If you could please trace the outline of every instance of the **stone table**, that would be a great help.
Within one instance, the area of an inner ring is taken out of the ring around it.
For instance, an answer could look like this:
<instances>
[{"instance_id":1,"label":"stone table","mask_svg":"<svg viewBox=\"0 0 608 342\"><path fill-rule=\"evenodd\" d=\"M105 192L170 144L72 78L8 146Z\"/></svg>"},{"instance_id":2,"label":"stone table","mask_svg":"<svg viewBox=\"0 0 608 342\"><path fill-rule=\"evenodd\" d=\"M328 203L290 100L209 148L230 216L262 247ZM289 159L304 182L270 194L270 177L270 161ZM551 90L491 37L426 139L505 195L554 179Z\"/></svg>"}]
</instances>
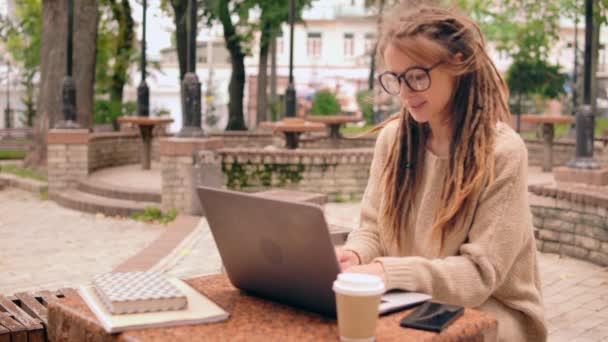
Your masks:
<instances>
[{"instance_id":1,"label":"stone table","mask_svg":"<svg viewBox=\"0 0 608 342\"><path fill-rule=\"evenodd\" d=\"M174 327L137 330L112 335L106 334L96 318L82 299L76 293L49 304L49 318L48 335L50 342L77 341L83 342L94 341L193 341L197 340L216 341L339 341L338 328L335 320L274 302L247 295L232 286L225 275L221 274L190 279L186 281L190 285L207 296L230 314L230 318L225 322ZM489 314L467 308L462 316L450 325L440 334L419 330L402 328L399 324L402 317L411 310L398 312L381 317L378 322L376 337L378 341L497 341L497 320Z\"/></svg>"},{"instance_id":2,"label":"stone table","mask_svg":"<svg viewBox=\"0 0 608 342\"><path fill-rule=\"evenodd\" d=\"M127 123L136 124L140 130L143 143L142 164L142 170L149 170L150 168L151 153L152 133L155 125L170 123L174 120L170 118L156 118L133 116L128 116L126 117L119 117L117 121L120 123Z\"/></svg>"},{"instance_id":3,"label":"stone table","mask_svg":"<svg viewBox=\"0 0 608 342\"><path fill-rule=\"evenodd\" d=\"M262 126L265 127L270 127L273 131L277 131L285 134L286 138L286 147L289 149L296 149L299 144L299 134L306 132L314 132L326 130L324 124L308 122L301 118L285 118L280 121L271 123L267 123Z\"/></svg>"},{"instance_id":4,"label":"stone table","mask_svg":"<svg viewBox=\"0 0 608 342\"><path fill-rule=\"evenodd\" d=\"M332 139L339 139L341 136L339 131L341 126L344 124L349 123L359 122L363 121L363 118L354 116L340 115L325 116L317 115L308 115L305 120L311 122L326 124L329 128L329 137Z\"/></svg>"},{"instance_id":5,"label":"stone table","mask_svg":"<svg viewBox=\"0 0 608 342\"><path fill-rule=\"evenodd\" d=\"M542 169L543 172L549 172L552 170L553 160L553 151L554 129L554 124L569 124L574 122L574 118L570 116L560 116L543 114L541 115L521 115L521 121L529 123L542 124L543 129L544 151L544 157Z\"/></svg>"}]
</instances>

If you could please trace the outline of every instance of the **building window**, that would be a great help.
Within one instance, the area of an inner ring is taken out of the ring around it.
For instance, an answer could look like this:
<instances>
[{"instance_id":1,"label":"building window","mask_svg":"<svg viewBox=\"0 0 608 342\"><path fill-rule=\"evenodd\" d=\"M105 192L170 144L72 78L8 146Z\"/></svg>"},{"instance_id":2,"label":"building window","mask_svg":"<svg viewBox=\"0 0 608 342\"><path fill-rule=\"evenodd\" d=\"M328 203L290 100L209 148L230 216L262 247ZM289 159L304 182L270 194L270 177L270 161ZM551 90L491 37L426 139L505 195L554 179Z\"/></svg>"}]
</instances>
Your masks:
<instances>
[{"instance_id":1,"label":"building window","mask_svg":"<svg viewBox=\"0 0 608 342\"><path fill-rule=\"evenodd\" d=\"M321 48L322 38L321 33L308 33L307 48L307 55L310 57L320 57L321 55Z\"/></svg>"},{"instance_id":2,"label":"building window","mask_svg":"<svg viewBox=\"0 0 608 342\"><path fill-rule=\"evenodd\" d=\"M354 54L354 34L352 33L345 33L344 36L344 55L347 56L353 56Z\"/></svg>"},{"instance_id":3,"label":"building window","mask_svg":"<svg viewBox=\"0 0 608 342\"><path fill-rule=\"evenodd\" d=\"M366 33L365 36L365 52L369 54L374 53L374 51L376 43L376 37L374 33Z\"/></svg>"}]
</instances>

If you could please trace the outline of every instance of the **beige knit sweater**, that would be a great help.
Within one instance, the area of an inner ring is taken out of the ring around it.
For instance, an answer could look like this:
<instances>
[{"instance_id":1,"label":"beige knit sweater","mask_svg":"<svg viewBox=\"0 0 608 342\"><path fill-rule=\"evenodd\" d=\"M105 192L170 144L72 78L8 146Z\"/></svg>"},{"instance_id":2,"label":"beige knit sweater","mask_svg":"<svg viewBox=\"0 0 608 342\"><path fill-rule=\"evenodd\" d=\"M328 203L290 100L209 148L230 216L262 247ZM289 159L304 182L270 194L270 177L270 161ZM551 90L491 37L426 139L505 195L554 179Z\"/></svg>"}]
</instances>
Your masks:
<instances>
[{"instance_id":1,"label":"beige knit sweater","mask_svg":"<svg viewBox=\"0 0 608 342\"><path fill-rule=\"evenodd\" d=\"M397 143L398 122L394 121L387 125L381 132L377 140L368 183L362 202L360 228L351 233L344 248L356 252L363 264L377 260L382 263L386 272L388 289L397 288L431 294L434 300L474 308L493 314L499 321L499 341L511 342L526 341L545 341L547 332L545 324L531 213L529 208L527 186L527 150L519 135L505 124L499 124L496 131L495 162L495 181L481 191L476 210L445 237L444 248L440 252L436 242L429 243L428 237L440 195L443 178L449 162L426 150L423 173L413 212L407 219L409 223L403 229L405 234L400 249L388 238L389 234L378 220L379 208L384 204L379 182L385 160L392 144Z\"/></svg>"}]
</instances>

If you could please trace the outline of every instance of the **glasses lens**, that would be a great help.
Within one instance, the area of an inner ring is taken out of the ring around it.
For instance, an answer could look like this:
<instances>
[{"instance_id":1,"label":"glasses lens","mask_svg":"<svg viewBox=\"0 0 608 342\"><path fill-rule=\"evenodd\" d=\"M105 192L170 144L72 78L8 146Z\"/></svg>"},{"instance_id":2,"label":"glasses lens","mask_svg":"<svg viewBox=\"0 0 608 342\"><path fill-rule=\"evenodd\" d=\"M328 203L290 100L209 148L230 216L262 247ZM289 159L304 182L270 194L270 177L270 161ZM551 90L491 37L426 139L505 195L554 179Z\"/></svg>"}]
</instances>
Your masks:
<instances>
[{"instance_id":1,"label":"glasses lens","mask_svg":"<svg viewBox=\"0 0 608 342\"><path fill-rule=\"evenodd\" d=\"M398 79L395 75L388 73L387 73L380 75L379 79L381 84L386 91L390 94L394 95L399 94L400 90L400 84Z\"/></svg>"},{"instance_id":2,"label":"glasses lens","mask_svg":"<svg viewBox=\"0 0 608 342\"><path fill-rule=\"evenodd\" d=\"M430 84L430 79L428 73L421 69L411 69L406 73L405 78L407 82L414 91L423 91L429 88Z\"/></svg>"}]
</instances>

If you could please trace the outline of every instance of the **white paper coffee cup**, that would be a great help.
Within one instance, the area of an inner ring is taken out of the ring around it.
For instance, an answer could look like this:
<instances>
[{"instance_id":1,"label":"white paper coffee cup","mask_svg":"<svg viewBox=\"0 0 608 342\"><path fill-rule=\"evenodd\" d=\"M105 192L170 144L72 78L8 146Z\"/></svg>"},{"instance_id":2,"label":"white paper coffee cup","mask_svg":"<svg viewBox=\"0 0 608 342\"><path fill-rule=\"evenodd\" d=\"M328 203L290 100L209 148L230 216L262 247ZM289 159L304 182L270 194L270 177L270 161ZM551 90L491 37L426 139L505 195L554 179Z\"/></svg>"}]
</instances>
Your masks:
<instances>
[{"instance_id":1,"label":"white paper coffee cup","mask_svg":"<svg viewBox=\"0 0 608 342\"><path fill-rule=\"evenodd\" d=\"M333 285L333 289L336 295L337 315L340 340L348 342L363 342L374 341L375 332L378 315L378 309L380 302L380 298L385 291L385 287L380 277L372 275L353 273L340 273Z\"/></svg>"}]
</instances>

